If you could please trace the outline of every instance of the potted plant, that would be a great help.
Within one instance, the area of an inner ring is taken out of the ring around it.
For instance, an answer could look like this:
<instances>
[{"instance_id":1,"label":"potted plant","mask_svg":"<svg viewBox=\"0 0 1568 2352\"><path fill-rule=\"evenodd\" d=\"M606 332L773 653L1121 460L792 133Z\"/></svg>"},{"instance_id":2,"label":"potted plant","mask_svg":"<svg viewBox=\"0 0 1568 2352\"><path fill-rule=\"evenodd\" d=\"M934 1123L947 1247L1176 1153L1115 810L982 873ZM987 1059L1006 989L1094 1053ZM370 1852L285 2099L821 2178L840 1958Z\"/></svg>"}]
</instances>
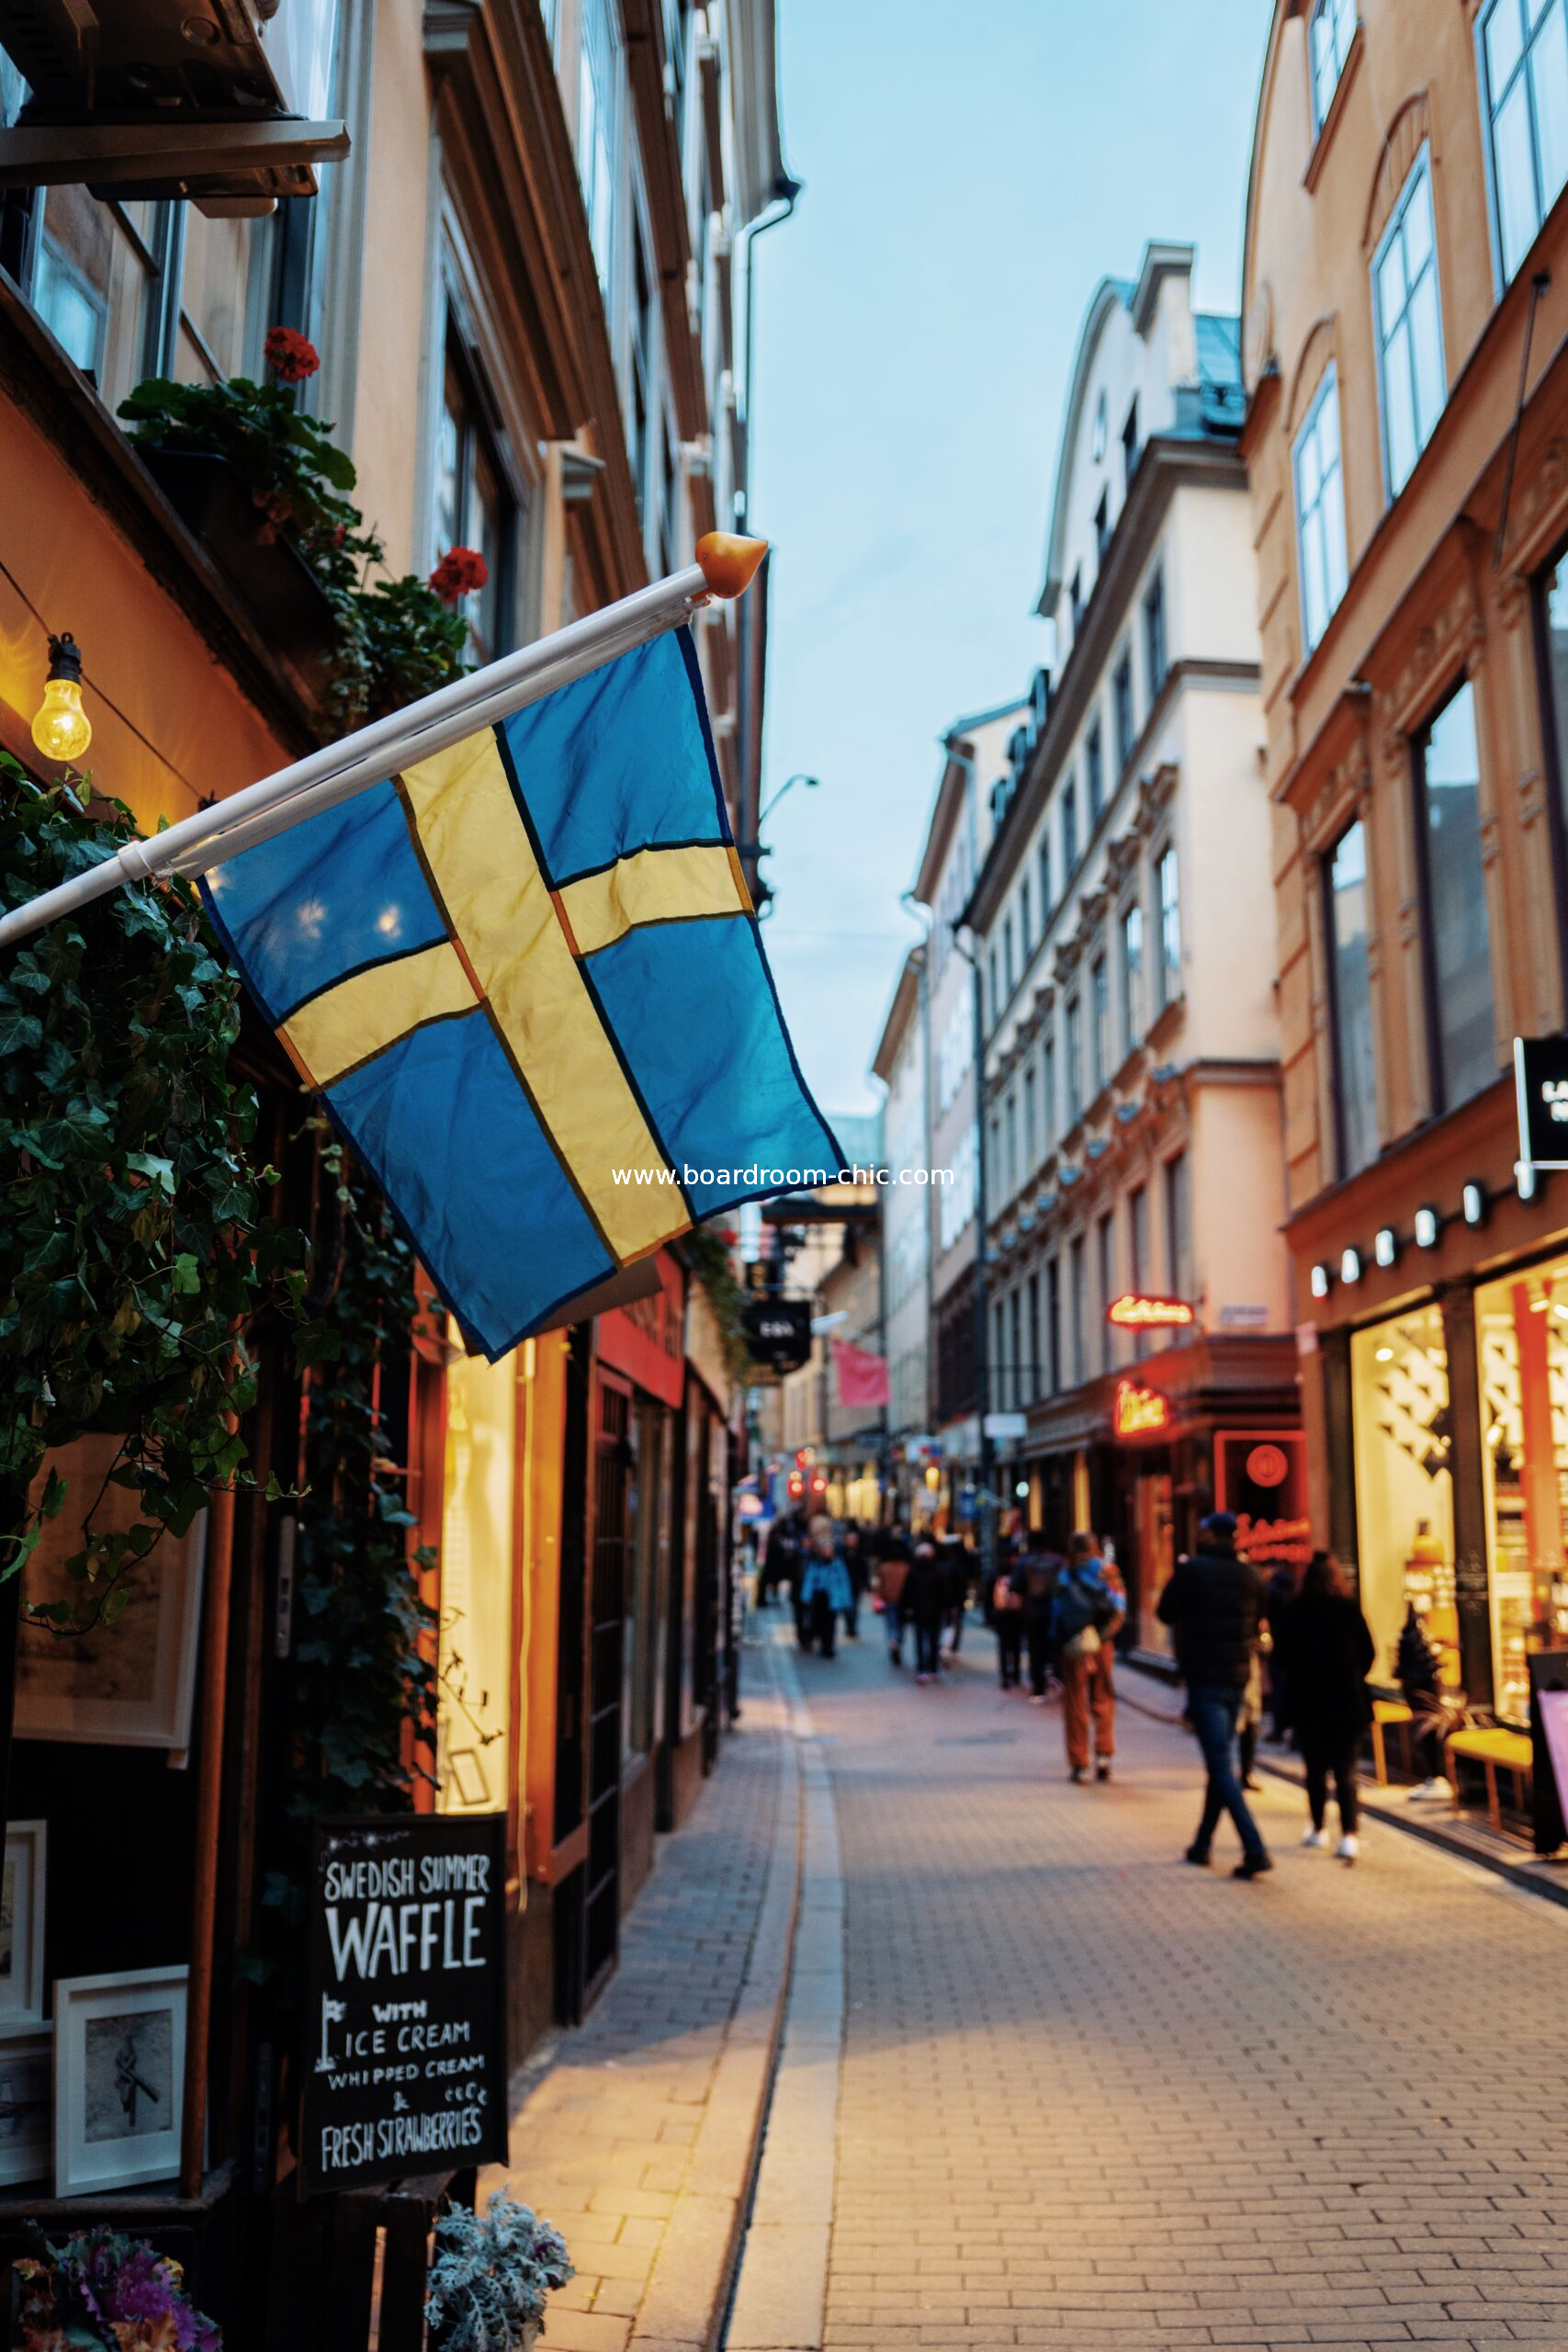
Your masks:
<instances>
[{"instance_id":1,"label":"potted plant","mask_svg":"<svg viewBox=\"0 0 1568 2352\"><path fill-rule=\"evenodd\" d=\"M492 2192L483 2217L467 2206L456 2204L439 2217L435 2228L436 2258L429 2275L425 2312L430 2352L525 2352L542 2333L547 2295L575 2275L560 2233L513 2199L505 2186Z\"/></svg>"},{"instance_id":2,"label":"potted plant","mask_svg":"<svg viewBox=\"0 0 1568 2352\"><path fill-rule=\"evenodd\" d=\"M15 2262L17 2340L23 2352L75 2352L75 2347L102 2347L102 2352L221 2352L221 2334L214 2323L194 2306L185 2290L182 2267L147 2244L104 2226L74 2235L59 2247L46 2242L43 2258L25 2257Z\"/></svg>"},{"instance_id":3,"label":"potted plant","mask_svg":"<svg viewBox=\"0 0 1568 2352\"><path fill-rule=\"evenodd\" d=\"M204 544L249 607L269 646L299 672L322 706L327 734L398 707L461 673L468 638L461 600L489 579L483 556L468 548L449 549L428 579L372 577L384 564L384 548L348 495L356 484L355 469L333 438L333 426L301 411L297 388L318 370L321 358L306 336L275 326L265 338L267 382L241 378L197 386L152 378L136 388L119 406L141 458L192 533Z\"/></svg>"}]
</instances>

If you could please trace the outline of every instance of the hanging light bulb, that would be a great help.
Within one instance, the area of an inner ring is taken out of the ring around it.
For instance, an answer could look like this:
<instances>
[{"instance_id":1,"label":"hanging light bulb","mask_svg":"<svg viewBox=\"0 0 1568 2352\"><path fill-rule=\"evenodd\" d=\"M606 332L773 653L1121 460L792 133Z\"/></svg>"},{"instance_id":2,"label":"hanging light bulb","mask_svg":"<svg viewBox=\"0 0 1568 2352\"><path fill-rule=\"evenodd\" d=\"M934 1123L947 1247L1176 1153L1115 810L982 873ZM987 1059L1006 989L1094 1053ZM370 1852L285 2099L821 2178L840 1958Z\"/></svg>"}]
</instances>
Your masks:
<instances>
[{"instance_id":1,"label":"hanging light bulb","mask_svg":"<svg viewBox=\"0 0 1568 2352\"><path fill-rule=\"evenodd\" d=\"M92 741L92 727L82 704L82 653L73 636L68 632L50 639L50 669L42 703L31 724L31 736L36 748L48 758L62 763L78 763Z\"/></svg>"}]
</instances>

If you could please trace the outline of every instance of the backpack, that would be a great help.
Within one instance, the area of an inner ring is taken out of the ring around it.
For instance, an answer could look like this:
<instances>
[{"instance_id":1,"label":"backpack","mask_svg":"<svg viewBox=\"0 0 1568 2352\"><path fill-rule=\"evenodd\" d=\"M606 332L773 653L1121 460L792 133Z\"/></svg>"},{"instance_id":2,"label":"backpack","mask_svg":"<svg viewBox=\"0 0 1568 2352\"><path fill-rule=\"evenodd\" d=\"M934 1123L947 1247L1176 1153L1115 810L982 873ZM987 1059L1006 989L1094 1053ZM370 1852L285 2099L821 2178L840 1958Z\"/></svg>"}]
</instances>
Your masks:
<instances>
[{"instance_id":1,"label":"backpack","mask_svg":"<svg viewBox=\"0 0 1568 2352\"><path fill-rule=\"evenodd\" d=\"M1082 1577L1077 1569L1067 1567L1063 1570L1056 1586L1054 1631L1058 1641L1066 1645L1094 1624L1102 1609L1101 1598Z\"/></svg>"}]
</instances>

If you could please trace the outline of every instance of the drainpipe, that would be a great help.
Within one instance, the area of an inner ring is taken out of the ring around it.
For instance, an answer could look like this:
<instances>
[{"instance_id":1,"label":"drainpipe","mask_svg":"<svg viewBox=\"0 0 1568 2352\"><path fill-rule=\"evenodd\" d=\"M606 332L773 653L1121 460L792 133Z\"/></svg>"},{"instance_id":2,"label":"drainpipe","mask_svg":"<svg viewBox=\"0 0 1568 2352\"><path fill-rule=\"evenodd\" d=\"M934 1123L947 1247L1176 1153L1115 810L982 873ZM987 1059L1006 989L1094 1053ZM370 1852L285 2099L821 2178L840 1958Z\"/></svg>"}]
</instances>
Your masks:
<instances>
[{"instance_id":1,"label":"drainpipe","mask_svg":"<svg viewBox=\"0 0 1568 2352\"><path fill-rule=\"evenodd\" d=\"M765 626L765 604L752 610L752 599L742 598L737 618L738 697L737 722L739 787L739 830L744 840L755 841L760 830L758 813L761 787L761 695L754 687L753 673L761 657L754 644L755 630ZM757 238L792 217L804 185L784 173L776 183L772 207L745 231L744 350L741 390L742 478L733 492L734 530L747 533L751 458L750 428L753 373L754 244Z\"/></svg>"}]
</instances>

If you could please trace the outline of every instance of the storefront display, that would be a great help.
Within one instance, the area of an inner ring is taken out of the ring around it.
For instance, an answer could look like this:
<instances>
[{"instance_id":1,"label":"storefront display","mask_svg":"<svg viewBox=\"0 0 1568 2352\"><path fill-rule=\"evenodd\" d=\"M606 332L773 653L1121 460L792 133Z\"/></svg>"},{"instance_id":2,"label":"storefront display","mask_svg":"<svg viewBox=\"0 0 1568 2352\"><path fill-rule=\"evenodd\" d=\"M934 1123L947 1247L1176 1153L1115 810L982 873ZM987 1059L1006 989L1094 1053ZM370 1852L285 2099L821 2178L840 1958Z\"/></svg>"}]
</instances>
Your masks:
<instances>
[{"instance_id":1,"label":"storefront display","mask_svg":"<svg viewBox=\"0 0 1568 2352\"><path fill-rule=\"evenodd\" d=\"M1414 1604L1438 1657L1445 1687L1460 1687L1459 1619L1456 1607L1448 1360L1440 1309L1432 1303L1353 1334L1350 1341L1360 1600L1378 1649L1374 1678L1393 1681L1397 1641L1409 1605Z\"/></svg>"},{"instance_id":2,"label":"storefront display","mask_svg":"<svg viewBox=\"0 0 1568 2352\"><path fill-rule=\"evenodd\" d=\"M1475 1295L1496 1714L1508 1722L1524 1723L1529 1716L1529 1654L1568 1645L1568 1574L1563 1534L1568 1519L1568 1260L1560 1260L1483 1285Z\"/></svg>"}]
</instances>

